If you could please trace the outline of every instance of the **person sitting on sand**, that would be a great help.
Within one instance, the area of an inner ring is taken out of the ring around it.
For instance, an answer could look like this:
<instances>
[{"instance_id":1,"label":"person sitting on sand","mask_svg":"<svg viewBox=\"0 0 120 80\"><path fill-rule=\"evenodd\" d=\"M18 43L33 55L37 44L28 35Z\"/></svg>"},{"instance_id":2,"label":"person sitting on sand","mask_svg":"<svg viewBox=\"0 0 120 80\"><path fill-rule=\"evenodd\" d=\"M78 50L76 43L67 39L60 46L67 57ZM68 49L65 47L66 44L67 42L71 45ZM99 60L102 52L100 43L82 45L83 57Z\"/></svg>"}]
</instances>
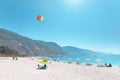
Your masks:
<instances>
[{"instance_id":1,"label":"person sitting on sand","mask_svg":"<svg viewBox=\"0 0 120 80\"><path fill-rule=\"evenodd\" d=\"M105 65L106 68L108 66L106 62Z\"/></svg>"},{"instance_id":2,"label":"person sitting on sand","mask_svg":"<svg viewBox=\"0 0 120 80\"><path fill-rule=\"evenodd\" d=\"M16 59L17 60L18 60L17 56Z\"/></svg>"},{"instance_id":3,"label":"person sitting on sand","mask_svg":"<svg viewBox=\"0 0 120 80\"><path fill-rule=\"evenodd\" d=\"M108 67L112 67L112 66L111 62L108 66Z\"/></svg>"},{"instance_id":4,"label":"person sitting on sand","mask_svg":"<svg viewBox=\"0 0 120 80\"><path fill-rule=\"evenodd\" d=\"M41 69L46 69L47 67L47 65L45 64L42 66L41 67L38 63L38 68Z\"/></svg>"},{"instance_id":5,"label":"person sitting on sand","mask_svg":"<svg viewBox=\"0 0 120 80\"><path fill-rule=\"evenodd\" d=\"M108 66L107 63L105 63L105 67L112 67L112 66L111 62Z\"/></svg>"}]
</instances>

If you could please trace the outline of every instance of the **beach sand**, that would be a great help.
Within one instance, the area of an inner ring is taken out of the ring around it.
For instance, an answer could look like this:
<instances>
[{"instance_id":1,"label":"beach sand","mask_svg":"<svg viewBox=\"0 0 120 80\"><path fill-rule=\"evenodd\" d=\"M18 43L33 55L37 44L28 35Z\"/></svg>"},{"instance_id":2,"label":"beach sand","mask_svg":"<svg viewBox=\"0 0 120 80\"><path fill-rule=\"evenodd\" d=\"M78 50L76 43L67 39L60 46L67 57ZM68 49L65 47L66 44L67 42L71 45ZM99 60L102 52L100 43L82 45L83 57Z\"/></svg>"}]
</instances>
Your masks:
<instances>
[{"instance_id":1,"label":"beach sand","mask_svg":"<svg viewBox=\"0 0 120 80\"><path fill-rule=\"evenodd\" d=\"M87 66L82 64L79 65L75 64L71 64L60 62L51 62L53 63L46 65L49 67L45 70L39 70L35 68L37 68L38 60L32 60L32 58L18 58L18 60L17 61L13 61L12 58L8 57L10 58L0 58L0 80L120 80L120 68L118 67L106 68L108 67L96 67L96 65L91 66Z\"/></svg>"}]
</instances>

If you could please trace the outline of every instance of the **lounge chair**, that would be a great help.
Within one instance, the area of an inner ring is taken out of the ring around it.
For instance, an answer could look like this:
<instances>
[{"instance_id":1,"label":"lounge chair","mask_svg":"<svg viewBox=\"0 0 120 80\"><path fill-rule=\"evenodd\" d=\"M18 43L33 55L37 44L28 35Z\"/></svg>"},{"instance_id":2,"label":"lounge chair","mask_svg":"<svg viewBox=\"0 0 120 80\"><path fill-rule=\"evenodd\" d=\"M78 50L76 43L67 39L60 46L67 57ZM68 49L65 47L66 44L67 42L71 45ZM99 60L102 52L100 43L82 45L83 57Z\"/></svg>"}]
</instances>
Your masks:
<instances>
[{"instance_id":1,"label":"lounge chair","mask_svg":"<svg viewBox=\"0 0 120 80\"><path fill-rule=\"evenodd\" d=\"M106 66L102 64L98 64L97 67L104 67Z\"/></svg>"},{"instance_id":2,"label":"lounge chair","mask_svg":"<svg viewBox=\"0 0 120 80\"><path fill-rule=\"evenodd\" d=\"M92 66L92 64L88 63L85 64L88 66Z\"/></svg>"},{"instance_id":3,"label":"lounge chair","mask_svg":"<svg viewBox=\"0 0 120 80\"><path fill-rule=\"evenodd\" d=\"M76 64L80 64L80 62L76 62Z\"/></svg>"}]
</instances>

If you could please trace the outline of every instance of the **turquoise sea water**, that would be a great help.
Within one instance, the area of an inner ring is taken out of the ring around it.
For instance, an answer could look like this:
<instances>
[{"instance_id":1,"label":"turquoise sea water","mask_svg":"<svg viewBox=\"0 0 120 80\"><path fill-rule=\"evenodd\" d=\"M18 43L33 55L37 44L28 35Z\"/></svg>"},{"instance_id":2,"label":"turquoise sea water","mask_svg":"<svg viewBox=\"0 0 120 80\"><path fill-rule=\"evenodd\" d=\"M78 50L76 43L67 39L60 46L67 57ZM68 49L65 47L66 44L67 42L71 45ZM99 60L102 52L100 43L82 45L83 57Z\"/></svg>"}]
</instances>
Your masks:
<instances>
[{"instance_id":1,"label":"turquoise sea water","mask_svg":"<svg viewBox=\"0 0 120 80\"><path fill-rule=\"evenodd\" d=\"M51 58L58 61L69 62L77 62L78 61L82 63L87 63L96 64L100 63L98 64L105 64L105 63L109 64L110 63L114 66L120 66L120 55L112 55L106 56L103 55L99 56L94 56L90 57L86 56L87 57L83 56L67 56L57 57L53 57ZM96 62L97 59L102 60L100 62Z\"/></svg>"}]
</instances>

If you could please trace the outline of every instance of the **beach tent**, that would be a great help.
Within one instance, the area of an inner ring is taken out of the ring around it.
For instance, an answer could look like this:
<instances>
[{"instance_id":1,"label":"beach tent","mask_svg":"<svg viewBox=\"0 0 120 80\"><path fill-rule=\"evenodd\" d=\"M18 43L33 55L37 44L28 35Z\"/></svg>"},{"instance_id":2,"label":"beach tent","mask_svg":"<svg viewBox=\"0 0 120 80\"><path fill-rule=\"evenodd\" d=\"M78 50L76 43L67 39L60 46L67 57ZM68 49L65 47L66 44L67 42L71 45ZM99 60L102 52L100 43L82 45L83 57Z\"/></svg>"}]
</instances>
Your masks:
<instances>
[{"instance_id":1,"label":"beach tent","mask_svg":"<svg viewBox=\"0 0 120 80\"><path fill-rule=\"evenodd\" d=\"M45 59L40 59L39 62L43 64L48 64L48 61L44 60Z\"/></svg>"}]
</instances>

